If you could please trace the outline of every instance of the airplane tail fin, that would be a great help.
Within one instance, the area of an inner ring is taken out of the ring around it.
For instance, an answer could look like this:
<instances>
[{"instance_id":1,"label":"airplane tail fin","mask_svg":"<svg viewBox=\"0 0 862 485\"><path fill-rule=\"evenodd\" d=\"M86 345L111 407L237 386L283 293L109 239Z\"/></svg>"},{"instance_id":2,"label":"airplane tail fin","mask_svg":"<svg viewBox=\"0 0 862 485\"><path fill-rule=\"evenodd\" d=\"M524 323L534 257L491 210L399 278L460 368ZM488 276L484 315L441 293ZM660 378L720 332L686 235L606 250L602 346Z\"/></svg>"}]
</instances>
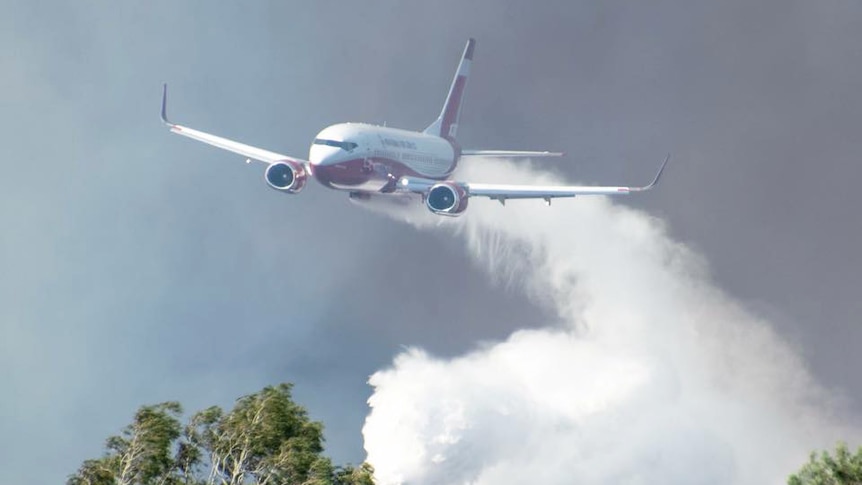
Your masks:
<instances>
[{"instance_id":1,"label":"airplane tail fin","mask_svg":"<svg viewBox=\"0 0 862 485\"><path fill-rule=\"evenodd\" d=\"M466 87L476 41L471 37L467 43L457 70L449 91L443 108L438 118L429 127L424 130L424 133L438 136L446 138L455 138L457 130L463 94Z\"/></svg>"}]
</instances>

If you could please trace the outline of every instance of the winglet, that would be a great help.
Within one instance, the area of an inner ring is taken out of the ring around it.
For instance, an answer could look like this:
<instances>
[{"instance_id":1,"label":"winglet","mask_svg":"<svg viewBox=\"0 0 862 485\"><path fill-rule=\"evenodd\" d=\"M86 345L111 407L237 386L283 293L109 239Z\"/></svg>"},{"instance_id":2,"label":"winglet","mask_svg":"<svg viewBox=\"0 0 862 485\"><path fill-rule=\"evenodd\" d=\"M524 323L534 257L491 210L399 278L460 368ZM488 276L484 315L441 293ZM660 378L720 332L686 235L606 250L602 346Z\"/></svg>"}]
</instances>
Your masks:
<instances>
[{"instance_id":1,"label":"winglet","mask_svg":"<svg viewBox=\"0 0 862 485\"><path fill-rule=\"evenodd\" d=\"M163 93L161 105L161 119L163 123L169 126L175 126L168 120L166 112L167 85L166 82L163 86Z\"/></svg>"},{"instance_id":2,"label":"winglet","mask_svg":"<svg viewBox=\"0 0 862 485\"><path fill-rule=\"evenodd\" d=\"M671 156L669 152L661 165L659 169L652 182L646 186L645 186L638 190L647 190L651 189L656 186Z\"/></svg>"}]
</instances>

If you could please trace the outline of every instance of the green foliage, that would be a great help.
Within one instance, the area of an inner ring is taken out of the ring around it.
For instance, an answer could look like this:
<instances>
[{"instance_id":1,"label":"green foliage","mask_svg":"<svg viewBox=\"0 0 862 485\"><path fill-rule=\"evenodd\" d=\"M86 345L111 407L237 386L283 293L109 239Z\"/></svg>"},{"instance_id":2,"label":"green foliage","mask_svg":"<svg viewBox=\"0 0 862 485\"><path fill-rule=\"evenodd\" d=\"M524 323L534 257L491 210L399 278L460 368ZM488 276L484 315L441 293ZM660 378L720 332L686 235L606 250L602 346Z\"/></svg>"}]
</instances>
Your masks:
<instances>
[{"instance_id":1,"label":"green foliage","mask_svg":"<svg viewBox=\"0 0 862 485\"><path fill-rule=\"evenodd\" d=\"M114 478L118 476L119 466L119 457L104 457L100 459L86 460L79 469L78 472L70 477L67 483L69 485L114 485L118 481Z\"/></svg>"},{"instance_id":2,"label":"green foliage","mask_svg":"<svg viewBox=\"0 0 862 485\"><path fill-rule=\"evenodd\" d=\"M800 471L788 478L788 485L862 485L862 447L858 448L855 454L850 453L845 443L841 442L837 445L834 457L824 450L819 457L812 451L809 461Z\"/></svg>"},{"instance_id":3,"label":"green foliage","mask_svg":"<svg viewBox=\"0 0 862 485\"><path fill-rule=\"evenodd\" d=\"M132 484L146 485L174 483L171 478L173 472L175 460L171 453L171 444L180 437L181 427L178 417L182 412L181 404L174 402L166 402L160 404L141 407L134 416L133 422L123 430L122 435L110 437L106 442L107 453L103 458L85 461L77 474L72 476L69 481L69 485Z\"/></svg>"},{"instance_id":4,"label":"green foliage","mask_svg":"<svg viewBox=\"0 0 862 485\"><path fill-rule=\"evenodd\" d=\"M364 463L356 468L349 466L342 467L336 470L333 485L374 485L373 478L374 469L369 463Z\"/></svg>"},{"instance_id":5,"label":"green foliage","mask_svg":"<svg viewBox=\"0 0 862 485\"><path fill-rule=\"evenodd\" d=\"M258 393L240 398L232 411L225 415L220 408L213 407L196 414L185 431L190 442L208 451L211 464L211 474L221 483L242 485L248 477L258 483L304 483L315 474L332 473L319 462L323 447L323 429L320 423L310 421L305 410L292 401L289 383L273 387L267 387Z\"/></svg>"},{"instance_id":6,"label":"green foliage","mask_svg":"<svg viewBox=\"0 0 862 485\"><path fill-rule=\"evenodd\" d=\"M121 435L109 438L106 443L106 453L102 458L87 460L68 480L68 485L277 485L373 485L371 465L336 467L323 454L323 425L310 420L305 409L292 400L290 384L281 384L238 399L233 409L227 413L215 406L195 413L183 427L178 420L182 412L179 403L169 402L140 408L131 424L124 429Z\"/></svg>"}]
</instances>

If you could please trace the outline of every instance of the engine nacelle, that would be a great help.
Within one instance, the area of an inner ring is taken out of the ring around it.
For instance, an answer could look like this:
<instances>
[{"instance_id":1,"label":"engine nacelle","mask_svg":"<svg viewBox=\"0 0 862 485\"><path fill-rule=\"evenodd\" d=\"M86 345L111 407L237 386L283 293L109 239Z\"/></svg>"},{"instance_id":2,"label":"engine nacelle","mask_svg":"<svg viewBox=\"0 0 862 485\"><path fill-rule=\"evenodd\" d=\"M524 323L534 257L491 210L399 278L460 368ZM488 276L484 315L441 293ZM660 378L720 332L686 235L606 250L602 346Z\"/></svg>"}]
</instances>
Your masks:
<instances>
[{"instance_id":1,"label":"engine nacelle","mask_svg":"<svg viewBox=\"0 0 862 485\"><path fill-rule=\"evenodd\" d=\"M425 203L429 210L436 214L451 216L457 216L463 213L467 208L469 196L464 188L457 184L450 182L442 182L431 187L425 198Z\"/></svg>"},{"instance_id":2,"label":"engine nacelle","mask_svg":"<svg viewBox=\"0 0 862 485\"><path fill-rule=\"evenodd\" d=\"M293 193L297 193L302 190L306 183L308 178L308 172L302 164L289 160L283 160L272 163L268 166L265 172L265 180L270 187L281 192Z\"/></svg>"}]
</instances>

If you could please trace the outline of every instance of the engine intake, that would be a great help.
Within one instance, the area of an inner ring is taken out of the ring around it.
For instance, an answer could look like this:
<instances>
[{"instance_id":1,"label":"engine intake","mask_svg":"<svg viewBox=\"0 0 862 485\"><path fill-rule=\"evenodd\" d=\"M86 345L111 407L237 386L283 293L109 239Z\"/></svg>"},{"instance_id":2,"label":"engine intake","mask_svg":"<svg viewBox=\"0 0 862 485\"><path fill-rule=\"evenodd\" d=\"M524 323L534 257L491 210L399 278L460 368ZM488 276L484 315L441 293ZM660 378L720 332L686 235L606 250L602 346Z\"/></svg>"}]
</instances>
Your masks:
<instances>
[{"instance_id":1,"label":"engine intake","mask_svg":"<svg viewBox=\"0 0 862 485\"><path fill-rule=\"evenodd\" d=\"M463 213L467 208L469 196L464 188L457 184L449 182L444 182L432 186L428 192L425 199L426 205L433 213L442 215L457 216Z\"/></svg>"},{"instance_id":2,"label":"engine intake","mask_svg":"<svg viewBox=\"0 0 862 485\"><path fill-rule=\"evenodd\" d=\"M306 183L308 178L308 174L304 166L300 163L289 160L284 160L275 162L269 165L265 172L265 180L270 187L281 192L293 193L297 193L302 190Z\"/></svg>"}]
</instances>

